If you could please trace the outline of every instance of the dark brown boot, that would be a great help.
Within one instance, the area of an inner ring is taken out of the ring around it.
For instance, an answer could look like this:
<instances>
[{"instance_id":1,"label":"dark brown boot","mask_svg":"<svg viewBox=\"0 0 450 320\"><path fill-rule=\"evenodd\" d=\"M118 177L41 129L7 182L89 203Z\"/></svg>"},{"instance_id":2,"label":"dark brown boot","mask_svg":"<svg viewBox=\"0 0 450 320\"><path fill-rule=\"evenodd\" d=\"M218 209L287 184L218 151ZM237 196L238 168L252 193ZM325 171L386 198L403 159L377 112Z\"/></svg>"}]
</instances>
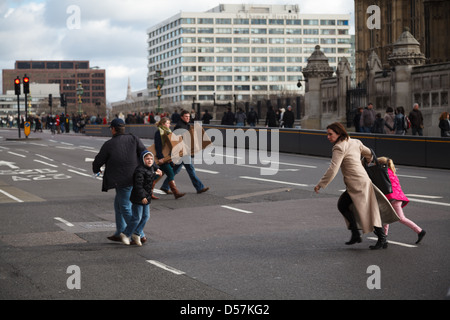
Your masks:
<instances>
[{"instance_id":1,"label":"dark brown boot","mask_svg":"<svg viewBox=\"0 0 450 320\"><path fill-rule=\"evenodd\" d=\"M160 197L156 197L153 192L154 188L156 184L157 180L154 180L152 186L152 190L151 199L156 200L160 199L158 198Z\"/></svg>"},{"instance_id":2,"label":"dark brown boot","mask_svg":"<svg viewBox=\"0 0 450 320\"><path fill-rule=\"evenodd\" d=\"M176 199L177 199L184 196L186 194L184 193L180 193L176 186L175 181L173 180L169 182L170 189L171 189Z\"/></svg>"}]
</instances>

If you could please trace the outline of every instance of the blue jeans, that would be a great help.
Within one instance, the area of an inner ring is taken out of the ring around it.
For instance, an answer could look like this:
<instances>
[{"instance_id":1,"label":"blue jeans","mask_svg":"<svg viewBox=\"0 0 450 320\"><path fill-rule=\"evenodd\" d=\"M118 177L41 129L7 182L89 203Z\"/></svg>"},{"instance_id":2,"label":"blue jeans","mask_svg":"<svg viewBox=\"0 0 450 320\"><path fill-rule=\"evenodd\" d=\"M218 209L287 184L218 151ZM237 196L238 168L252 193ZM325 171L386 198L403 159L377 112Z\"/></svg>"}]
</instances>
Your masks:
<instances>
[{"instance_id":1,"label":"blue jeans","mask_svg":"<svg viewBox=\"0 0 450 320\"><path fill-rule=\"evenodd\" d=\"M115 217L116 223L116 231L115 236L119 236L120 233L124 232L124 231L132 216L131 205L130 197L132 189L132 185L128 187L115 188L116 194L114 202Z\"/></svg>"},{"instance_id":2,"label":"blue jeans","mask_svg":"<svg viewBox=\"0 0 450 320\"><path fill-rule=\"evenodd\" d=\"M139 235L143 238L145 235L143 230L147 221L149 220L150 216L150 204L145 205L132 203L132 216L126 228L123 233L130 238L133 233Z\"/></svg>"},{"instance_id":3,"label":"blue jeans","mask_svg":"<svg viewBox=\"0 0 450 320\"><path fill-rule=\"evenodd\" d=\"M182 162L182 163L175 165L174 169L173 169L175 176L181 170L181 166L182 164L185 168L190 178L193 185L197 191L199 191L205 188L203 184L196 175L194 166L190 163ZM160 189L169 190L169 180L167 177Z\"/></svg>"}]
</instances>

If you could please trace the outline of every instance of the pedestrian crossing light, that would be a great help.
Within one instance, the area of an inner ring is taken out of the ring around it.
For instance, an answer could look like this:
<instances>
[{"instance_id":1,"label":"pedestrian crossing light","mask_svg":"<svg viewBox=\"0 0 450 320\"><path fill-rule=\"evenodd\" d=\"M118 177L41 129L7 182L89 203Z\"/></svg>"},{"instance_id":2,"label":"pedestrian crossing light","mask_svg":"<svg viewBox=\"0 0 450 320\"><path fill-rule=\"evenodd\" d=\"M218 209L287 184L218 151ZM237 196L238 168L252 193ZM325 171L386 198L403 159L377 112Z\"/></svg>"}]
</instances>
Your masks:
<instances>
[{"instance_id":1,"label":"pedestrian crossing light","mask_svg":"<svg viewBox=\"0 0 450 320\"><path fill-rule=\"evenodd\" d=\"M16 95L20 95L21 89L20 91L20 86L21 82L19 77L17 77L14 81L15 93Z\"/></svg>"},{"instance_id":2,"label":"pedestrian crossing light","mask_svg":"<svg viewBox=\"0 0 450 320\"><path fill-rule=\"evenodd\" d=\"M28 77L25 75L23 79L23 86L24 94L28 94L30 93L29 86L29 81L30 81Z\"/></svg>"}]
</instances>

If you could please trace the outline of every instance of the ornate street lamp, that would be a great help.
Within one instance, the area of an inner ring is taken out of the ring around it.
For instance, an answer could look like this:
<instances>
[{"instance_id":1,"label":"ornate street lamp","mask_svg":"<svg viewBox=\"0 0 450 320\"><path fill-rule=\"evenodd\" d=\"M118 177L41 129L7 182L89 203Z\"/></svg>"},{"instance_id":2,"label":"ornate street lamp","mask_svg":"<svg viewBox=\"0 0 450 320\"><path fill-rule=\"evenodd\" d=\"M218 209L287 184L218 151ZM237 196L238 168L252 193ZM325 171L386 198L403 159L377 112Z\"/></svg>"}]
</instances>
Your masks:
<instances>
[{"instance_id":1,"label":"ornate street lamp","mask_svg":"<svg viewBox=\"0 0 450 320\"><path fill-rule=\"evenodd\" d=\"M81 117L82 111L82 107L81 109L82 103L81 96L83 95L84 91L81 81L78 83L76 91L78 98L79 111L78 112Z\"/></svg>"},{"instance_id":2,"label":"ornate street lamp","mask_svg":"<svg viewBox=\"0 0 450 320\"><path fill-rule=\"evenodd\" d=\"M161 95L161 90L164 84L164 79L162 76L162 71L157 69L156 74L154 81L154 85L158 92L157 94L158 100L158 106L156 111L158 114L161 113L161 107L160 103Z\"/></svg>"}]
</instances>

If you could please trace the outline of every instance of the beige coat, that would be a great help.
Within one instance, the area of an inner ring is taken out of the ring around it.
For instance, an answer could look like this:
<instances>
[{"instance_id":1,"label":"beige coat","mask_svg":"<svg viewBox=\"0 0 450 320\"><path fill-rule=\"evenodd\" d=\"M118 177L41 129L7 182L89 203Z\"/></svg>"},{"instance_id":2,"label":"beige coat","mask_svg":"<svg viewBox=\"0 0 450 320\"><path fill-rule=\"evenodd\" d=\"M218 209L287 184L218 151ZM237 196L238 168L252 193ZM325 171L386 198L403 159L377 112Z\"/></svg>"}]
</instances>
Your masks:
<instances>
[{"instance_id":1,"label":"beige coat","mask_svg":"<svg viewBox=\"0 0 450 320\"><path fill-rule=\"evenodd\" d=\"M385 196L373 185L364 168L361 162L361 156L365 157L368 162L373 158L370 149L364 146L361 141L349 138L348 140L338 142L333 146L331 164L318 184L321 188L325 188L334 178L341 168L347 190L353 202L356 221L364 233L368 233L374 231L374 226L378 227L382 227L382 223L391 223L398 220L396 213ZM380 207L382 211L380 215Z\"/></svg>"}]
</instances>

